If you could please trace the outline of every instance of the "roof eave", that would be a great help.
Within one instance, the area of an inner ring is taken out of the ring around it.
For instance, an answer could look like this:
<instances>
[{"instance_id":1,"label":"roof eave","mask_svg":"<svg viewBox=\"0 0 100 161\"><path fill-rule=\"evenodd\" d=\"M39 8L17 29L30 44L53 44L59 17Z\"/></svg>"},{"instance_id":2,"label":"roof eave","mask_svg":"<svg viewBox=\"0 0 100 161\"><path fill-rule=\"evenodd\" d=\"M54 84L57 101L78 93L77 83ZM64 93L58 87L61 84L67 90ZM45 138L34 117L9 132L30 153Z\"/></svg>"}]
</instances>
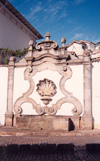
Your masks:
<instances>
[{"instance_id":1,"label":"roof eave","mask_svg":"<svg viewBox=\"0 0 100 161\"><path fill-rule=\"evenodd\" d=\"M6 6L5 7L13 14L27 27L32 33L36 36L37 40L40 39L44 38L43 37L31 24L27 21L15 7L8 1L7 0L7 5L6 2L6 0L0 0L3 4L4 6L6 4Z\"/></svg>"}]
</instances>

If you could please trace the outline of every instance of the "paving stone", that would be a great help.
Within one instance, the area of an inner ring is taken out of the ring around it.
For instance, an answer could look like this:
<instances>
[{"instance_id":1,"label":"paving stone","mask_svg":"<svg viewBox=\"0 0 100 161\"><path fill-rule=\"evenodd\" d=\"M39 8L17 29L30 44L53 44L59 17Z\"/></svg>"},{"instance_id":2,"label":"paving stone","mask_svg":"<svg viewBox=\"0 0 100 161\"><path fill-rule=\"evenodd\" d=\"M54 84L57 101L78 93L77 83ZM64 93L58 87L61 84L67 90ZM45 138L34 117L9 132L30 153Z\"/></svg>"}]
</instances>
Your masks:
<instances>
[{"instance_id":1,"label":"paving stone","mask_svg":"<svg viewBox=\"0 0 100 161\"><path fill-rule=\"evenodd\" d=\"M69 143L68 146L68 152L70 153L74 153L74 144L73 143Z\"/></svg>"},{"instance_id":2,"label":"paving stone","mask_svg":"<svg viewBox=\"0 0 100 161\"><path fill-rule=\"evenodd\" d=\"M31 145L30 149L31 147L31 152L35 152L39 150L39 145L38 144L35 144Z\"/></svg>"},{"instance_id":3,"label":"paving stone","mask_svg":"<svg viewBox=\"0 0 100 161\"><path fill-rule=\"evenodd\" d=\"M95 146L98 145L97 147L99 147L100 143L100 135L97 136L61 136L43 137L35 137L11 136L0 136L0 146L2 146L2 153L0 153L0 161L28 161L32 160L35 161L60 161L58 160L65 161L99 161L100 159L100 152L97 153L95 150L94 153L90 153L90 152L86 150L86 148L85 144L91 144L91 142L94 146L96 148ZM19 150L16 156L16 153L7 153L7 149L6 145L13 144L17 144L20 148L20 145L25 145L29 144L30 148L27 149L31 149L33 148L33 152L32 149L30 154L29 150L24 150L24 152L20 150L20 152ZM57 145L62 144L64 147L64 144L68 144L70 148L68 149L71 149L71 145L74 149L74 153L70 152L66 153L66 152L67 151L49 150L54 148L55 149ZM48 150L40 150L34 151L35 150L34 149L38 149L39 141L43 146L47 144L48 144L47 147ZM73 144L70 144L71 143Z\"/></svg>"},{"instance_id":4,"label":"paving stone","mask_svg":"<svg viewBox=\"0 0 100 161\"><path fill-rule=\"evenodd\" d=\"M100 152L100 144L92 143L94 144L86 144L86 150L93 153L94 152Z\"/></svg>"},{"instance_id":5,"label":"paving stone","mask_svg":"<svg viewBox=\"0 0 100 161\"><path fill-rule=\"evenodd\" d=\"M2 146L0 146L0 154L2 151Z\"/></svg>"},{"instance_id":6,"label":"paving stone","mask_svg":"<svg viewBox=\"0 0 100 161\"><path fill-rule=\"evenodd\" d=\"M68 149L68 144L58 144L57 146L57 150L62 151L66 151L67 153Z\"/></svg>"},{"instance_id":7,"label":"paving stone","mask_svg":"<svg viewBox=\"0 0 100 161\"><path fill-rule=\"evenodd\" d=\"M51 151L55 152L56 150L56 144L48 144L48 151L53 152Z\"/></svg>"},{"instance_id":8,"label":"paving stone","mask_svg":"<svg viewBox=\"0 0 100 161\"><path fill-rule=\"evenodd\" d=\"M21 144L20 147L20 151L24 151L27 152L25 151L30 152L30 144Z\"/></svg>"},{"instance_id":9,"label":"paving stone","mask_svg":"<svg viewBox=\"0 0 100 161\"><path fill-rule=\"evenodd\" d=\"M40 151L47 151L48 149L48 144L46 143L41 143L39 146Z\"/></svg>"},{"instance_id":10,"label":"paving stone","mask_svg":"<svg viewBox=\"0 0 100 161\"><path fill-rule=\"evenodd\" d=\"M14 152L18 152L19 148L18 144L8 144L6 148L7 153L12 152L13 153Z\"/></svg>"}]
</instances>

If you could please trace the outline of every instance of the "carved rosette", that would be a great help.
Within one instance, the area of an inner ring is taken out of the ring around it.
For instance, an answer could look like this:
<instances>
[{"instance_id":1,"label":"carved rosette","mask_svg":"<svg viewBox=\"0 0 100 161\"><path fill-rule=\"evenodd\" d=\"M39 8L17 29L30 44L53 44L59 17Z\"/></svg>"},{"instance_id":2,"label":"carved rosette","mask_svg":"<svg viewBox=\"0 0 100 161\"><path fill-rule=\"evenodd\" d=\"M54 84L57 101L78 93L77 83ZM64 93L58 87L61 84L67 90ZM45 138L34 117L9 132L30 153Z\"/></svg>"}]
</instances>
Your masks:
<instances>
[{"instance_id":1,"label":"carved rosette","mask_svg":"<svg viewBox=\"0 0 100 161\"><path fill-rule=\"evenodd\" d=\"M37 85L37 89L36 90L40 96L42 96L41 100L42 100L45 105L50 104L48 103L52 100L51 97L53 97L56 93L56 86L53 81L49 80L45 78L44 80L40 80L38 84Z\"/></svg>"}]
</instances>

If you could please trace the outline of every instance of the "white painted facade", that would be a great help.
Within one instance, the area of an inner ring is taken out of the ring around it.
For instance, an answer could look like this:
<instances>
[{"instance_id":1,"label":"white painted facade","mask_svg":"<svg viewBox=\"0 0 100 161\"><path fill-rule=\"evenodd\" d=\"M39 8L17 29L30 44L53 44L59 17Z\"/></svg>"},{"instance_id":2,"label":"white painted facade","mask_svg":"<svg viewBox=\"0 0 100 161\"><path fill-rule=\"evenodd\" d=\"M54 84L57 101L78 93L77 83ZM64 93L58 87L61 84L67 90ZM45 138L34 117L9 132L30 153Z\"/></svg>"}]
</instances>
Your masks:
<instances>
[{"instance_id":1,"label":"white painted facade","mask_svg":"<svg viewBox=\"0 0 100 161\"><path fill-rule=\"evenodd\" d=\"M28 47L28 43L31 38L30 35L26 34L21 28L16 25L18 24L16 24L7 17L1 12L0 15L0 48L5 48L10 47L8 48L14 50L19 49L23 50L26 47ZM34 39L34 43L36 43L35 41Z\"/></svg>"},{"instance_id":2,"label":"white painted facade","mask_svg":"<svg viewBox=\"0 0 100 161\"><path fill-rule=\"evenodd\" d=\"M38 31L32 26L31 25L15 8L8 2L7 1L7 5L3 4L4 2L1 1L0 4L0 36L0 48L5 48L10 47L8 48L14 50L19 49L23 50L23 49L28 47L29 40L33 40L34 44L36 44L36 40L42 38L42 37Z\"/></svg>"},{"instance_id":3,"label":"white painted facade","mask_svg":"<svg viewBox=\"0 0 100 161\"><path fill-rule=\"evenodd\" d=\"M0 67L0 124L4 125L5 115L6 109L7 95L7 84L8 72L8 68L6 67Z\"/></svg>"},{"instance_id":4,"label":"white painted facade","mask_svg":"<svg viewBox=\"0 0 100 161\"><path fill-rule=\"evenodd\" d=\"M92 64L92 108L93 112L92 110L93 114L95 128L99 128L100 130L100 73L99 75L100 71L100 61L99 63L97 62L96 62Z\"/></svg>"}]
</instances>

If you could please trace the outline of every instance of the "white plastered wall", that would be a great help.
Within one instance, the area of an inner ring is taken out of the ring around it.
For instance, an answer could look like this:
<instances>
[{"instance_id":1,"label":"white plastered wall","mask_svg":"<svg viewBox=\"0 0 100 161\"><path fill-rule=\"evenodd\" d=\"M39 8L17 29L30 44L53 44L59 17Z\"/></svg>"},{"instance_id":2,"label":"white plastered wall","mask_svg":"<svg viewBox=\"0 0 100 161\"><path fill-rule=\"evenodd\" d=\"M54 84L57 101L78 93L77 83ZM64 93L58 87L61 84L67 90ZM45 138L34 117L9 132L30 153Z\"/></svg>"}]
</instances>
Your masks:
<instances>
[{"instance_id":1,"label":"white plastered wall","mask_svg":"<svg viewBox=\"0 0 100 161\"><path fill-rule=\"evenodd\" d=\"M57 93L52 98L52 100L48 106L51 106L57 102L57 100L65 96L61 93L61 92L59 88L59 82L61 78L61 75L57 72L56 71L44 70L44 71L36 73L37 74L33 77L34 83L35 81L35 88L33 92L29 97L33 98L38 104L41 104L41 106L44 106L43 101L42 103L41 98L36 91L37 86L36 85L37 84L39 83L39 80L43 80L45 78L52 80L56 85L57 87ZM65 85L67 90L72 93L73 93L73 97L74 95L77 99L78 98L82 105L83 107L83 66L81 65L77 65L79 66L71 66L71 68L73 72L72 77L71 79L67 80ZM24 79L24 72L25 68L15 68L14 85L14 101L15 103L16 99L23 95L21 94L25 92L29 89L29 82L25 80ZM73 107L73 105L68 103L64 103L66 104L63 104L60 110L59 109L56 115L72 115L72 113L71 111ZM23 111L22 115L23 114L36 115L38 114L32 109L32 105L29 103L25 103L21 106Z\"/></svg>"},{"instance_id":2,"label":"white plastered wall","mask_svg":"<svg viewBox=\"0 0 100 161\"><path fill-rule=\"evenodd\" d=\"M96 128L100 129L100 63L96 62L97 63L93 63L92 66L92 108L93 110L92 111L94 119L94 128Z\"/></svg>"},{"instance_id":3,"label":"white plastered wall","mask_svg":"<svg viewBox=\"0 0 100 161\"><path fill-rule=\"evenodd\" d=\"M7 84L8 72L8 68L6 67L0 67L0 124L3 125L4 125L4 121L5 119L4 115L6 111L6 107L7 95Z\"/></svg>"},{"instance_id":4,"label":"white plastered wall","mask_svg":"<svg viewBox=\"0 0 100 161\"><path fill-rule=\"evenodd\" d=\"M15 24L1 12L0 13L0 48L5 48L9 47L9 49L16 50L14 49L19 49L23 50L24 48L28 47L28 44L31 38L30 36L29 36L23 31Z\"/></svg>"},{"instance_id":5,"label":"white plastered wall","mask_svg":"<svg viewBox=\"0 0 100 161\"><path fill-rule=\"evenodd\" d=\"M83 51L82 46L81 44L74 43L70 46L69 46L67 50L70 51L75 51L73 52L77 53L77 55L83 55Z\"/></svg>"}]
</instances>

